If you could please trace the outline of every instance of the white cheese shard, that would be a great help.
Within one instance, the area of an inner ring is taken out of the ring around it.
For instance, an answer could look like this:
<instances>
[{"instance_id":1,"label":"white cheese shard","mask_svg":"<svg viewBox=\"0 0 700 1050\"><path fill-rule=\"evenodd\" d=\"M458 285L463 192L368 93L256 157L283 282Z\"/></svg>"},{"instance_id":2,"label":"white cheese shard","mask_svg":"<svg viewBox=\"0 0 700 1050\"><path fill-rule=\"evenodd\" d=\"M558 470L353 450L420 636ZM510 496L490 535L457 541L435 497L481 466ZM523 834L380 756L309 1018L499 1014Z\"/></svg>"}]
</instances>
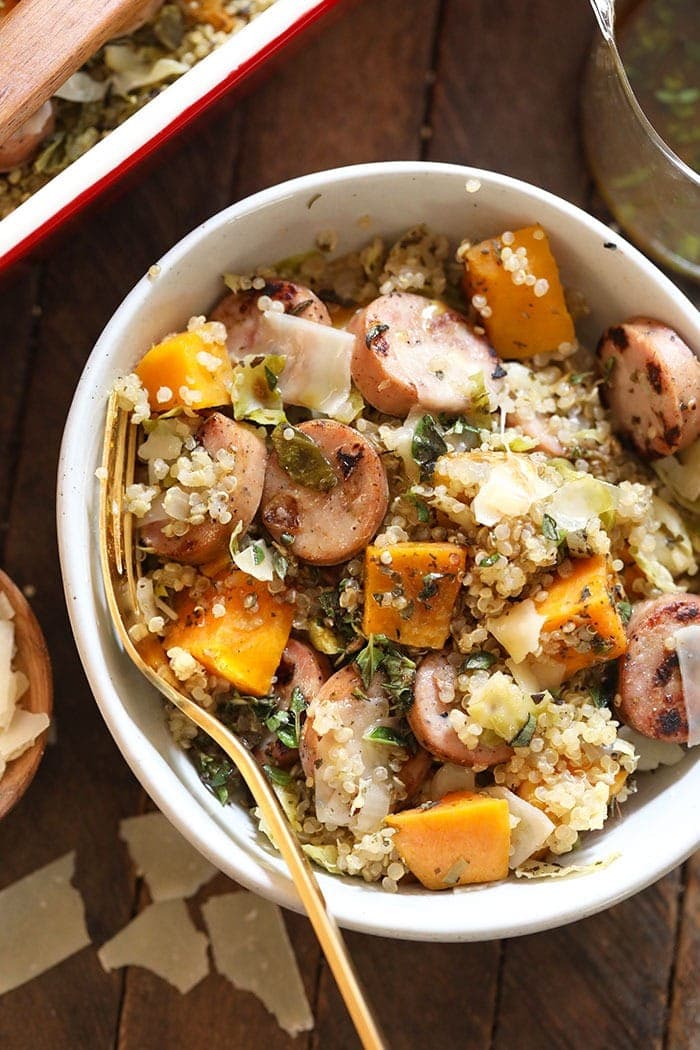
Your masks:
<instances>
[{"instance_id":1,"label":"white cheese shard","mask_svg":"<svg viewBox=\"0 0 700 1050\"><path fill-rule=\"evenodd\" d=\"M518 868L526 860L541 849L555 828L554 823L541 810L524 800L508 789L502 786L492 786L484 789L484 793L492 797L506 800L512 820L509 865L511 869Z\"/></svg>"},{"instance_id":2,"label":"white cheese shard","mask_svg":"<svg viewBox=\"0 0 700 1050\"><path fill-rule=\"evenodd\" d=\"M27 711L20 707L16 707L9 725L4 731L0 732L0 758L8 762L18 757L33 745L38 736L49 726L50 719L45 712L35 713Z\"/></svg>"},{"instance_id":3,"label":"white cheese shard","mask_svg":"<svg viewBox=\"0 0 700 1050\"><path fill-rule=\"evenodd\" d=\"M539 614L532 599L526 599L511 607L509 611L499 617L487 619L486 624L487 629L508 653L516 663L520 663L531 653L536 651L539 646L540 634L546 618Z\"/></svg>"},{"instance_id":4,"label":"white cheese shard","mask_svg":"<svg viewBox=\"0 0 700 1050\"><path fill-rule=\"evenodd\" d=\"M14 625L11 620L2 618L0 622L0 731L6 728L11 720L15 704L15 691L12 679L12 660L14 652Z\"/></svg>"},{"instance_id":5,"label":"white cheese shard","mask_svg":"<svg viewBox=\"0 0 700 1050\"><path fill-rule=\"evenodd\" d=\"M139 966L151 971L185 994L206 977L209 971L206 936L193 925L184 900L168 900L151 904L98 951L98 957L104 969L109 970L131 965Z\"/></svg>"},{"instance_id":6,"label":"white cheese shard","mask_svg":"<svg viewBox=\"0 0 700 1050\"><path fill-rule=\"evenodd\" d=\"M283 355L287 362L278 382L284 403L308 408L344 420L348 413L351 387L350 365L356 337L347 332L301 318L274 311L265 311L261 320L259 345L264 353Z\"/></svg>"},{"instance_id":7,"label":"white cheese shard","mask_svg":"<svg viewBox=\"0 0 700 1050\"><path fill-rule=\"evenodd\" d=\"M685 755L685 751L680 745L644 737L627 725L619 727L616 745L621 738L631 744L634 752L638 757L637 772L651 771L662 765L674 765L681 761Z\"/></svg>"},{"instance_id":8,"label":"white cheese shard","mask_svg":"<svg viewBox=\"0 0 700 1050\"><path fill-rule=\"evenodd\" d=\"M673 636L675 641L682 683L684 701L686 709L688 726L688 738L687 743L689 747L700 745L700 625L690 625L676 630Z\"/></svg>"},{"instance_id":9,"label":"white cheese shard","mask_svg":"<svg viewBox=\"0 0 700 1050\"><path fill-rule=\"evenodd\" d=\"M198 852L187 841L160 812L152 812L122 820L119 827L120 838L125 841L138 875L145 878L153 902L190 897L216 874L217 869Z\"/></svg>"},{"instance_id":10,"label":"white cheese shard","mask_svg":"<svg viewBox=\"0 0 700 1050\"><path fill-rule=\"evenodd\" d=\"M550 495L554 489L553 485L539 477L536 468L528 459L526 455L513 454L504 462L498 463L491 469L485 482L481 486L472 504L473 515L478 523L491 527L506 518L523 516L527 514L532 504Z\"/></svg>"},{"instance_id":11,"label":"white cheese shard","mask_svg":"<svg viewBox=\"0 0 700 1050\"><path fill-rule=\"evenodd\" d=\"M38 976L91 943L85 922L84 907L80 893L70 884L74 872L75 852L71 852L0 891L0 929L1 933L0 968L0 995Z\"/></svg>"},{"instance_id":12,"label":"white cheese shard","mask_svg":"<svg viewBox=\"0 0 700 1050\"><path fill-rule=\"evenodd\" d=\"M279 907L245 891L212 897L201 908L210 936L216 969L240 989L253 992L276 1018L280 1026L291 1036L313 1029L314 1022L294 954Z\"/></svg>"}]
</instances>

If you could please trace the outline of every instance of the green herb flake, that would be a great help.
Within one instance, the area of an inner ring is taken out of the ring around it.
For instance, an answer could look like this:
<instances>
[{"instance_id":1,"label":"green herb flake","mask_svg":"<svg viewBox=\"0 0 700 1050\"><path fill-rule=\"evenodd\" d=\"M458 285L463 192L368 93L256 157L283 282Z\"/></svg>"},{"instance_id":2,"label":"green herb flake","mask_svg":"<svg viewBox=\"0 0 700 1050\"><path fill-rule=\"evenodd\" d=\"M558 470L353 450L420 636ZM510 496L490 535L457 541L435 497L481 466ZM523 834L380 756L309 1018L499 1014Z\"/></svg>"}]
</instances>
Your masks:
<instances>
[{"instance_id":1,"label":"green herb flake","mask_svg":"<svg viewBox=\"0 0 700 1050\"><path fill-rule=\"evenodd\" d=\"M618 602L617 607L618 612L622 621L626 626L629 622L632 614L632 606L630 602L625 600Z\"/></svg>"},{"instance_id":2,"label":"green herb flake","mask_svg":"<svg viewBox=\"0 0 700 1050\"><path fill-rule=\"evenodd\" d=\"M477 567L481 568L485 568L493 566L502 556L497 551L491 554L484 557L477 563Z\"/></svg>"},{"instance_id":3,"label":"green herb flake","mask_svg":"<svg viewBox=\"0 0 700 1050\"><path fill-rule=\"evenodd\" d=\"M406 737L389 726L378 725L364 735L363 739L366 741L383 744L389 746L406 749L409 745Z\"/></svg>"},{"instance_id":4,"label":"green herb flake","mask_svg":"<svg viewBox=\"0 0 700 1050\"><path fill-rule=\"evenodd\" d=\"M292 781L292 777L290 773L278 767L272 765L264 764L263 769L270 782L274 785L285 787L290 785Z\"/></svg>"},{"instance_id":5,"label":"green herb flake","mask_svg":"<svg viewBox=\"0 0 700 1050\"><path fill-rule=\"evenodd\" d=\"M442 431L436 419L431 414L425 414L417 423L412 440L411 453L414 460L419 466L422 480L431 478L438 459L448 451L448 447L444 439Z\"/></svg>"},{"instance_id":6,"label":"green herb flake","mask_svg":"<svg viewBox=\"0 0 700 1050\"><path fill-rule=\"evenodd\" d=\"M276 374L266 365L264 365L264 372L270 391L274 391L278 384L278 378Z\"/></svg>"},{"instance_id":7,"label":"green herb flake","mask_svg":"<svg viewBox=\"0 0 700 1050\"><path fill-rule=\"evenodd\" d=\"M603 368L603 383L608 383L610 379L617 362L616 356L612 355L606 359Z\"/></svg>"},{"instance_id":8,"label":"green herb flake","mask_svg":"<svg viewBox=\"0 0 700 1050\"><path fill-rule=\"evenodd\" d=\"M493 653L481 650L473 652L467 656L462 665L462 671L488 669L496 662L497 656Z\"/></svg>"},{"instance_id":9,"label":"green herb flake","mask_svg":"<svg viewBox=\"0 0 700 1050\"><path fill-rule=\"evenodd\" d=\"M254 565L259 565L263 563L265 559L265 552L263 548L257 544L252 544L253 558Z\"/></svg>"},{"instance_id":10,"label":"green herb flake","mask_svg":"<svg viewBox=\"0 0 700 1050\"><path fill-rule=\"evenodd\" d=\"M422 587L417 597L419 601L427 602L438 593L439 588L438 584L445 574L436 572L424 574Z\"/></svg>"},{"instance_id":11,"label":"green herb flake","mask_svg":"<svg viewBox=\"0 0 700 1050\"><path fill-rule=\"evenodd\" d=\"M586 372L574 373L569 374L567 378L572 385L579 385L592 376L594 372L588 371L584 371Z\"/></svg>"},{"instance_id":12,"label":"green herb flake","mask_svg":"<svg viewBox=\"0 0 700 1050\"><path fill-rule=\"evenodd\" d=\"M542 534L545 538L558 544L562 541L562 536L555 520L550 514L544 513L541 529Z\"/></svg>"},{"instance_id":13,"label":"green herb flake","mask_svg":"<svg viewBox=\"0 0 700 1050\"><path fill-rule=\"evenodd\" d=\"M306 487L319 491L328 491L336 485L338 481L335 471L316 441L299 429L287 423L276 426L271 435L271 440L281 466L290 477ZM290 431L291 437L284 436Z\"/></svg>"},{"instance_id":14,"label":"green herb flake","mask_svg":"<svg viewBox=\"0 0 700 1050\"><path fill-rule=\"evenodd\" d=\"M516 735L509 743L513 748L527 747L530 743L534 734L537 723L537 719L531 712L525 724Z\"/></svg>"},{"instance_id":15,"label":"green herb flake","mask_svg":"<svg viewBox=\"0 0 700 1050\"><path fill-rule=\"evenodd\" d=\"M371 681L379 671L382 675L382 687L391 698L391 706L394 713L406 714L413 702L413 692L416 669L415 661L407 656L383 634L370 635L366 646L355 658L365 688L369 687Z\"/></svg>"}]
</instances>

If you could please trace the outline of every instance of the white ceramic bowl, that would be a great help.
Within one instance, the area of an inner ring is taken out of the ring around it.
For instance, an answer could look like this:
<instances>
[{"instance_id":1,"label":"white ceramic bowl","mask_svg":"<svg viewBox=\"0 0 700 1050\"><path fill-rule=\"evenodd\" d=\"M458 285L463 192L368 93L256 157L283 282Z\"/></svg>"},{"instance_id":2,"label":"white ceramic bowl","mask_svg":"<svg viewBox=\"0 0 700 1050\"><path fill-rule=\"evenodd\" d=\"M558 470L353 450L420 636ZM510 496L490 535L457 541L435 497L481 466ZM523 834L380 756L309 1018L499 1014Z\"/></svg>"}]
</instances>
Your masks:
<instances>
[{"instance_id":1,"label":"white ceramic bowl","mask_svg":"<svg viewBox=\"0 0 700 1050\"><path fill-rule=\"evenodd\" d=\"M594 340L604 326L636 314L652 315L675 327L691 345L700 346L700 322L694 308L668 279L618 235L570 204L522 182L483 171L447 165L396 162L347 168L308 176L262 192L223 211L196 229L159 261L159 277L142 279L116 312L91 355L75 395L64 435L58 482L58 532L67 603L82 662L102 714L130 766L162 811L203 854L241 884L292 909L300 906L283 865L242 808L221 806L201 785L185 754L173 744L164 722L162 702L125 657L113 635L101 585L98 556L96 468L99 462L106 397L116 376L130 370L145 350L166 333L182 327L192 314L205 313L221 293L223 271L240 271L308 249L319 229L336 228L340 253L358 246L376 232L390 237L421 221L455 238L479 238L538 220L548 231L566 283L582 291L592 309L582 335ZM599 833L591 834L574 858L578 864L619 854L613 863L584 875L557 880L510 881L433 894L413 886L393 895L357 880L318 873L329 907L343 926L385 936L442 941L477 940L533 932L578 919L614 904L650 884L687 857L700 843L695 812L700 792L700 748L677 766L639 777L639 793ZM466 192L466 180L479 180L478 192Z\"/></svg>"}]
</instances>

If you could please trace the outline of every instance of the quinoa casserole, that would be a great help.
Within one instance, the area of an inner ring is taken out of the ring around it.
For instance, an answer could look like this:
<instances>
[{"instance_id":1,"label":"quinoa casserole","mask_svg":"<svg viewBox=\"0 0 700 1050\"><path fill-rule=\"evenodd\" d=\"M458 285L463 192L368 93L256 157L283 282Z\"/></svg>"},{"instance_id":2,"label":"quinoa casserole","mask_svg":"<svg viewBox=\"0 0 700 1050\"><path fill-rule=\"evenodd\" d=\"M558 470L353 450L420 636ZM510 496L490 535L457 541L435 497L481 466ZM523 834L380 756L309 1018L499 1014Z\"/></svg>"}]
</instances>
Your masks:
<instances>
[{"instance_id":1,"label":"quinoa casserole","mask_svg":"<svg viewBox=\"0 0 700 1050\"><path fill-rule=\"evenodd\" d=\"M0 142L0 221L173 82L271 6L274 0L145 0L138 18L119 36L100 48L58 91L9 138ZM4 17L23 0L0 0L0 29Z\"/></svg>"},{"instance_id":2,"label":"quinoa casserole","mask_svg":"<svg viewBox=\"0 0 700 1050\"><path fill-rule=\"evenodd\" d=\"M607 329L595 349L579 345L574 328L586 304L563 288L545 229L533 223L474 244L417 226L389 245L377 236L360 250L338 257L332 230L317 234L315 249L244 274L225 274L226 293L210 311L152 347L116 386L120 404L139 430L137 478L124 494L137 531L141 622L130 630L191 697L238 734L263 766L308 856L331 873L358 876L391 892L413 880L433 891L516 876L558 875L574 867L559 860L608 820L617 820L639 772L679 760L700 738L700 599L692 594L700 540L700 363L682 339L659 319L631 317ZM168 704L169 728L221 804L247 799L235 769L222 751Z\"/></svg>"}]
</instances>

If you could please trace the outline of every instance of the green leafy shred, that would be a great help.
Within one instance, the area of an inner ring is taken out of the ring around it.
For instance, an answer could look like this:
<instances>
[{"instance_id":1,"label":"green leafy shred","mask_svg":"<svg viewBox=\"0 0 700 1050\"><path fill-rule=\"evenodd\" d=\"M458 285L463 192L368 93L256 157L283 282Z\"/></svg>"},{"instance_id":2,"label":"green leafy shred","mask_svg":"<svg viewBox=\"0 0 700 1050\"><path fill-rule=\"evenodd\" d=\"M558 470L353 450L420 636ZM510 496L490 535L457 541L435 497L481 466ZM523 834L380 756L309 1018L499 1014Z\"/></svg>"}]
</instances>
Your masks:
<instances>
[{"instance_id":1,"label":"green leafy shred","mask_svg":"<svg viewBox=\"0 0 700 1050\"><path fill-rule=\"evenodd\" d=\"M316 441L296 427L286 423L275 427L271 435L272 443L282 469L297 482L316 491L328 491L337 484L338 478L331 464Z\"/></svg>"},{"instance_id":2,"label":"green leafy shred","mask_svg":"<svg viewBox=\"0 0 700 1050\"><path fill-rule=\"evenodd\" d=\"M388 726L378 725L364 735L364 740L404 749L408 747L408 741L406 737L394 729Z\"/></svg>"},{"instance_id":3,"label":"green leafy shred","mask_svg":"<svg viewBox=\"0 0 700 1050\"><path fill-rule=\"evenodd\" d=\"M416 425L412 441L411 450L412 457L419 466L421 476L424 480L431 478L438 458L448 452L448 447L444 439L442 431L436 419L431 414L425 414Z\"/></svg>"},{"instance_id":4,"label":"green leafy shred","mask_svg":"<svg viewBox=\"0 0 700 1050\"><path fill-rule=\"evenodd\" d=\"M495 552L491 554L484 557L479 561L477 563L477 567L482 568L491 567L502 557L500 553Z\"/></svg>"},{"instance_id":5,"label":"green leafy shred","mask_svg":"<svg viewBox=\"0 0 700 1050\"><path fill-rule=\"evenodd\" d=\"M287 787L292 781L292 777L290 773L276 766L265 764L263 769L270 782L281 787Z\"/></svg>"},{"instance_id":6,"label":"green leafy shred","mask_svg":"<svg viewBox=\"0 0 700 1050\"><path fill-rule=\"evenodd\" d=\"M508 743L514 748L525 747L529 745L534 734L537 723L537 717L531 712L525 724L512 740Z\"/></svg>"},{"instance_id":7,"label":"green leafy shred","mask_svg":"<svg viewBox=\"0 0 700 1050\"><path fill-rule=\"evenodd\" d=\"M413 702L413 692L416 669L415 661L406 656L395 644L382 634L371 634L366 646L355 658L365 689L369 688L370 683L378 671L382 673L382 687L391 698L391 707L395 713L404 714L409 710Z\"/></svg>"},{"instance_id":8,"label":"green leafy shred","mask_svg":"<svg viewBox=\"0 0 700 1050\"><path fill-rule=\"evenodd\" d=\"M423 575L423 581L421 590L417 596L419 601L423 602L427 602L438 593L438 584L445 574L437 572L431 572Z\"/></svg>"},{"instance_id":9,"label":"green leafy shred","mask_svg":"<svg viewBox=\"0 0 700 1050\"><path fill-rule=\"evenodd\" d=\"M462 665L461 671L488 669L496 662L497 658L495 654L484 650L480 650L469 654L465 659Z\"/></svg>"}]
</instances>

